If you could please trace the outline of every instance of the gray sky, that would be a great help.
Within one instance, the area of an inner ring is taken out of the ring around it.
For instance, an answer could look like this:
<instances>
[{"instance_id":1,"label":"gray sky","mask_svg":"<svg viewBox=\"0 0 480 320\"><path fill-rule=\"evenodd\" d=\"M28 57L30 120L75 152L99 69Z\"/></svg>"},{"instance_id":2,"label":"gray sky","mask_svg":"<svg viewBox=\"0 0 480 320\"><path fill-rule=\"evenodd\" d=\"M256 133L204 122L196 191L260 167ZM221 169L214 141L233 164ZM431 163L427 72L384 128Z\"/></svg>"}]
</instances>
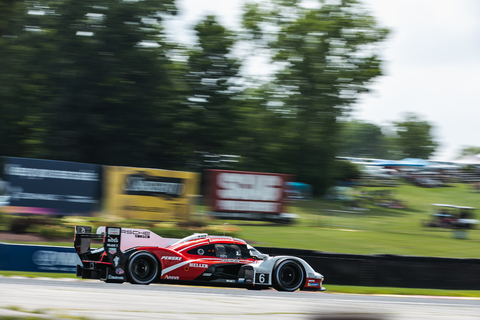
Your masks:
<instances>
[{"instance_id":1,"label":"gray sky","mask_svg":"<svg viewBox=\"0 0 480 320\"><path fill-rule=\"evenodd\" d=\"M478 78L480 74L480 0L363 0L382 26L389 28L392 32L382 51L385 75L374 82L371 93L363 95L355 107L353 117L380 125L386 125L391 122L401 120L404 112L414 112L433 125L435 138L441 144L433 158L450 160L457 156L460 149L465 146L480 146L480 131L478 123L480 119L480 82ZM193 25L206 14L216 14L220 22L229 28L236 29L239 24L242 0L176 0L182 14L173 26L179 31L188 24ZM190 42L194 37L186 32L178 33L177 41Z\"/></svg>"}]
</instances>

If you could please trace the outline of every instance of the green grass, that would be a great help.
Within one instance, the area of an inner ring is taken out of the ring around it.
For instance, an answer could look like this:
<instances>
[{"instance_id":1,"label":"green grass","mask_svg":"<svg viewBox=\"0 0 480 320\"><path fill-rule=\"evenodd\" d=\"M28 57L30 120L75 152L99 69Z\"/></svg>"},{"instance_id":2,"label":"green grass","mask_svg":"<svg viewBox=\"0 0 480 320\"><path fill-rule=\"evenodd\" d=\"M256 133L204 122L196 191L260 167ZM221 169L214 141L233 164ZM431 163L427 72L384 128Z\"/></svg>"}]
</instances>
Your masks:
<instances>
[{"instance_id":1,"label":"green grass","mask_svg":"<svg viewBox=\"0 0 480 320\"><path fill-rule=\"evenodd\" d=\"M73 238L72 241L69 242L65 241L49 241L41 242L29 243L18 241L4 241L4 243L17 244L30 244L34 245L51 246L74 247L73 246Z\"/></svg>"},{"instance_id":2,"label":"green grass","mask_svg":"<svg viewBox=\"0 0 480 320\"><path fill-rule=\"evenodd\" d=\"M12 271L8 271L0 270L0 275L8 277L15 276L20 276L30 278L44 277L51 278L77 278L75 273L50 273L34 272Z\"/></svg>"},{"instance_id":3,"label":"green grass","mask_svg":"<svg viewBox=\"0 0 480 320\"><path fill-rule=\"evenodd\" d=\"M362 203L368 211L354 211L344 207L342 203L317 199L310 201L300 201L290 207L288 211L299 214L300 219L292 225L277 225L272 223L222 220L207 220L215 234L222 235L224 226L228 235L232 235L246 240L252 244L258 246L310 249L327 252L362 254L390 254L424 256L466 258L480 258L480 230L476 229L467 231L467 239L456 239L452 230L436 228L424 228L420 221L429 219L433 209L431 203L444 203L477 207L480 209L480 193L473 193L465 184L454 184L450 187L438 188L424 188L402 183L395 187L371 188L363 187L357 191L390 190L394 197L406 203L407 209L392 209L376 206L370 203ZM60 246L72 246L74 241L66 242L44 242L36 244ZM195 216L202 217L198 212L205 212L199 209ZM119 220L116 224L127 223ZM73 230L73 221L69 227Z\"/></svg>"},{"instance_id":4,"label":"green grass","mask_svg":"<svg viewBox=\"0 0 480 320\"><path fill-rule=\"evenodd\" d=\"M327 289L327 293L337 293L360 294L390 295L411 295L434 296L463 297L480 298L480 290L454 290L432 289L424 289L402 288L376 287L345 286L323 284Z\"/></svg>"},{"instance_id":5,"label":"green grass","mask_svg":"<svg viewBox=\"0 0 480 320\"><path fill-rule=\"evenodd\" d=\"M240 229L239 236L258 246L266 246L309 249L328 252L363 254L390 254L424 256L464 258L480 258L480 230L476 229L467 231L467 239L455 239L452 230L437 228L424 228L420 221L429 219L433 209L431 203L443 203L476 207L480 209L480 194L470 192L465 185L457 184L451 187L439 188L423 188L405 184L393 188L389 188L396 198L406 202L408 206L406 209L390 209L369 204L364 204L368 211L355 211L344 208L342 204L324 200L300 201L289 210L300 215L299 221L293 225L280 225L264 224L256 225L248 223L236 222ZM362 190L374 190L383 188L364 188ZM329 210L351 211L347 213Z\"/></svg>"}]
</instances>

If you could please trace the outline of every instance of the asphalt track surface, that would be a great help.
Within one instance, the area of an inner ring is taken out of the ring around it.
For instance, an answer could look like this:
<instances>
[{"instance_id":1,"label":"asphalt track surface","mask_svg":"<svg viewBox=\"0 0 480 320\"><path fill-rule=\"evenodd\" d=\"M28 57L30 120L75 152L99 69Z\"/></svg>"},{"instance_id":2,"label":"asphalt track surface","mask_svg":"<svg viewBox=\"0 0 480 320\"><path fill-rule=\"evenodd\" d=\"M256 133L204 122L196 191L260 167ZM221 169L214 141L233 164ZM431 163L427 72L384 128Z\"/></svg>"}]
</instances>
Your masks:
<instances>
[{"instance_id":1,"label":"asphalt track surface","mask_svg":"<svg viewBox=\"0 0 480 320\"><path fill-rule=\"evenodd\" d=\"M279 292L272 290L254 291L243 289L219 288L155 284L147 286L124 284L109 284L98 281L89 280L6 277L0 276L0 316L26 316L53 319L71 317L82 317L88 319L303 319L338 319L386 320L407 319L480 319L480 299L464 299L444 297L439 298L429 297L361 295L331 294L324 292Z\"/></svg>"}]
</instances>

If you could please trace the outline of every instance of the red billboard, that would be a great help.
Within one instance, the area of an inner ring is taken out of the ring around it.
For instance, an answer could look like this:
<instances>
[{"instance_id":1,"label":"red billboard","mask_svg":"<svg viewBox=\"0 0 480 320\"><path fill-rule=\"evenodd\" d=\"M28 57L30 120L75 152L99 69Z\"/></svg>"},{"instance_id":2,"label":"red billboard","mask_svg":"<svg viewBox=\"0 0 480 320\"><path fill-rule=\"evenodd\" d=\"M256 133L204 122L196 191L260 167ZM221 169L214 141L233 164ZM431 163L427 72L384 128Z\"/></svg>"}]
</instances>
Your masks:
<instances>
[{"instance_id":1,"label":"red billboard","mask_svg":"<svg viewBox=\"0 0 480 320\"><path fill-rule=\"evenodd\" d=\"M291 175L284 174L221 170L207 170L208 186L207 184L208 196L211 210L215 212L236 212L251 213L272 214L277 215L283 212L283 208L285 197L285 183L291 181Z\"/></svg>"}]
</instances>

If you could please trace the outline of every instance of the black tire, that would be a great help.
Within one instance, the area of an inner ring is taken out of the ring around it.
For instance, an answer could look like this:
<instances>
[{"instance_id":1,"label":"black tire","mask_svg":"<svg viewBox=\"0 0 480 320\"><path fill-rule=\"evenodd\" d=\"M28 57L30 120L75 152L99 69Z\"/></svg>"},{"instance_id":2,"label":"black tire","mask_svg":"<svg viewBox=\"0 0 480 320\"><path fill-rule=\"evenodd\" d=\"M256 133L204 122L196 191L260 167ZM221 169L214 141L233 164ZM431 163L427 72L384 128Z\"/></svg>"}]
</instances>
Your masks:
<instances>
[{"instance_id":1,"label":"black tire","mask_svg":"<svg viewBox=\"0 0 480 320\"><path fill-rule=\"evenodd\" d=\"M154 281L157 277L159 269L157 259L152 253L144 251L140 251L133 254L130 258L128 262L127 269L127 276L129 281L133 284L138 284L147 285Z\"/></svg>"},{"instance_id":2,"label":"black tire","mask_svg":"<svg viewBox=\"0 0 480 320\"><path fill-rule=\"evenodd\" d=\"M288 259L278 261L274 268L273 277L273 285L276 290L281 291L287 291L292 292L300 288L305 282L305 273L302 266L298 262L294 260Z\"/></svg>"}]
</instances>

